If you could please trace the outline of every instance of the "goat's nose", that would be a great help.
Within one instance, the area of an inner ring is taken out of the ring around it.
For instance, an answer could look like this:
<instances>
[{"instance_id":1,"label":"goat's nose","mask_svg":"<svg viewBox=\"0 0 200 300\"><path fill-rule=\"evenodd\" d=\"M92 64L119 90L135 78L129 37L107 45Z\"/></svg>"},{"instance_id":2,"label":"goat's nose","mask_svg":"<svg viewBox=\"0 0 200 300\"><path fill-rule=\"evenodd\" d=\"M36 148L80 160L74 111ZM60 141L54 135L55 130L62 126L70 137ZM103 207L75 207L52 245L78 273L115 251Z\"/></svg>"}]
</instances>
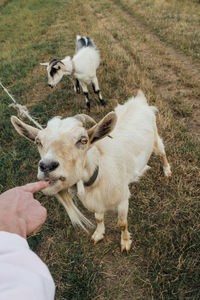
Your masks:
<instances>
[{"instance_id":1,"label":"goat's nose","mask_svg":"<svg viewBox=\"0 0 200 300\"><path fill-rule=\"evenodd\" d=\"M54 87L50 84L47 85L52 88Z\"/></svg>"},{"instance_id":2,"label":"goat's nose","mask_svg":"<svg viewBox=\"0 0 200 300\"><path fill-rule=\"evenodd\" d=\"M39 164L39 167L42 172L51 172L55 170L59 165L59 162L55 161L49 163L45 163L41 161Z\"/></svg>"}]
</instances>

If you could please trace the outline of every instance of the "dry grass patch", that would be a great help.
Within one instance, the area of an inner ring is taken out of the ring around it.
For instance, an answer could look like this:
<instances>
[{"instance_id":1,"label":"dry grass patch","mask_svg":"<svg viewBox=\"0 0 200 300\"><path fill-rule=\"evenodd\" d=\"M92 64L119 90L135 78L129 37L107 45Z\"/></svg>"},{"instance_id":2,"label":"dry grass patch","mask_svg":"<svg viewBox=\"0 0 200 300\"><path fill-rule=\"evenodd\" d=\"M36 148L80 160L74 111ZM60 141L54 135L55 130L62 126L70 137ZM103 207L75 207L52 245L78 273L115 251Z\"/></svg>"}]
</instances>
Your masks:
<instances>
[{"instance_id":1,"label":"dry grass patch","mask_svg":"<svg viewBox=\"0 0 200 300\"><path fill-rule=\"evenodd\" d=\"M196 1L187 1L183 0L175 1L172 0L168 1L164 0L162 1L156 0L158 1L146 0L142 1L136 0L131 1L129 0L114 0L114 2L118 4L132 15L140 22L148 26L154 33L157 36L163 41L168 44L170 44L174 47L187 55L195 61L200 62L199 51L199 40L200 34L198 29L199 25L200 7L199 3ZM174 53L174 55L178 56L178 52Z\"/></svg>"}]
</instances>

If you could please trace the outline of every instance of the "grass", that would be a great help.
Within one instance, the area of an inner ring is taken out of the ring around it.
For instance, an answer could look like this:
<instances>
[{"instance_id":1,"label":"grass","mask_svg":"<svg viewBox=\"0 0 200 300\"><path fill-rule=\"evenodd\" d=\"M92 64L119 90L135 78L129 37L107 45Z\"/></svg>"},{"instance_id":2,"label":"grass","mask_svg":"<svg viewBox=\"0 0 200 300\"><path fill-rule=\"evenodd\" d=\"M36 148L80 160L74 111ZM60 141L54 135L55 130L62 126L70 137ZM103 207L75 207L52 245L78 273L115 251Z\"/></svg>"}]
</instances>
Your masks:
<instances>
[{"instance_id":1,"label":"grass","mask_svg":"<svg viewBox=\"0 0 200 300\"><path fill-rule=\"evenodd\" d=\"M167 1L163 1L155 0L157 1L147 0L142 1L136 0L114 0L115 3L117 3L124 9L134 16L139 20L150 28L162 41L166 42L187 55L199 61L200 57L199 51L200 43L200 33L198 29L200 22L199 1L189 1L181 0L175 1L171 0Z\"/></svg>"},{"instance_id":2,"label":"grass","mask_svg":"<svg viewBox=\"0 0 200 300\"><path fill-rule=\"evenodd\" d=\"M100 50L102 59L101 65L98 71L98 76L103 95L109 104L105 109L98 105L92 93L92 104L91 116L99 120L118 103L122 103L140 88L145 92L150 103L159 108L158 121L159 131L164 140L168 157L172 167L172 177L168 180L164 177L160 160L154 156L150 159L151 170L137 183L130 186L131 194L129 216L129 227L133 237L133 248L128 255L120 253L120 235L116 226L116 213L108 213L106 219L106 235L104 240L93 247L89 236L73 228L62 206L53 198L37 193L36 197L47 208L48 214L47 222L36 235L28 238L29 245L48 265L56 284L56 299L179 299L199 299L199 185L198 181L199 169L199 98L200 94L198 68L200 60L198 50L200 41L198 28L199 24L200 4L196 1L181 0L177 1L166 0L160 1L147 0L143 1L130 0L66 1L13 0L0 2L1 80L21 104L26 104L32 115L43 125L54 115L67 116L86 111L83 95L75 95L72 84L68 78L64 78L55 90L48 89L45 69L38 64L47 61L54 57L61 58L67 55L73 55L76 34L87 35L92 37ZM17 113L9 105L11 100L0 89L0 129L1 135L0 158L0 188L2 192L14 186L36 180L37 166L39 156L32 144L17 135L10 123L10 116ZM83 208L85 214L93 221L93 216Z\"/></svg>"}]
</instances>

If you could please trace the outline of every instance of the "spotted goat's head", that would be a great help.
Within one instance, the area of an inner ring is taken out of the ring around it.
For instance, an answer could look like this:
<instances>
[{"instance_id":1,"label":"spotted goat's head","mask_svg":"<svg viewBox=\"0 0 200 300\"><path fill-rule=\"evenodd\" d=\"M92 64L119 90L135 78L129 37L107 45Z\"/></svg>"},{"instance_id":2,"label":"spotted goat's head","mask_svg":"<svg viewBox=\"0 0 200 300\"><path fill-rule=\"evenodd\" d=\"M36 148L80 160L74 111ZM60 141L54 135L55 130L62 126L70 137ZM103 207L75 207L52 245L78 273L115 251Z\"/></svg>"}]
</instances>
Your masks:
<instances>
[{"instance_id":1,"label":"spotted goat's head","mask_svg":"<svg viewBox=\"0 0 200 300\"><path fill-rule=\"evenodd\" d=\"M48 83L48 85L52 88L56 86L60 81L65 73L66 75L67 73L67 71L65 65L61 60L57 59L53 59L48 63L41 63L39 64L47 67ZM68 59L66 58L65 58L66 60ZM70 61L70 56L69 59Z\"/></svg>"}]
</instances>

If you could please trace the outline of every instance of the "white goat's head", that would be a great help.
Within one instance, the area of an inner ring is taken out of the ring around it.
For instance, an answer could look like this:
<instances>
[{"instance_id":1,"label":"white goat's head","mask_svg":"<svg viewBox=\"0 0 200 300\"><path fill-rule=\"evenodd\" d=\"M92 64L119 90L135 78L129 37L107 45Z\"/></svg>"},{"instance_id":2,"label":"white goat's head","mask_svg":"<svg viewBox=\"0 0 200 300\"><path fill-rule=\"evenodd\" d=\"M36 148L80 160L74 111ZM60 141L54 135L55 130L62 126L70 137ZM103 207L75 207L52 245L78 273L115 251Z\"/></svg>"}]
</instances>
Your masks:
<instances>
[{"instance_id":1,"label":"white goat's head","mask_svg":"<svg viewBox=\"0 0 200 300\"><path fill-rule=\"evenodd\" d=\"M60 60L56 59L52 59L49 63L40 63L40 65L47 66L48 84L51 88L55 87L60 81L65 73L67 76L67 71L65 66L63 62ZM69 59L70 61L70 56ZM69 73L70 75L70 72Z\"/></svg>"},{"instance_id":2,"label":"white goat's head","mask_svg":"<svg viewBox=\"0 0 200 300\"><path fill-rule=\"evenodd\" d=\"M41 130L26 124L14 116L11 117L11 121L18 133L36 144L41 157L38 166L38 180L48 180L50 183L49 187L43 190L44 194L53 195L72 186L80 180L83 175L83 170L87 152L97 141L107 136L112 131L115 126L117 118L115 113L111 112L104 117L100 122L89 129L88 130L83 126L85 122L89 121L95 123L93 119L88 116L83 114L61 120L58 116L49 121L45 129Z\"/></svg>"}]
</instances>

